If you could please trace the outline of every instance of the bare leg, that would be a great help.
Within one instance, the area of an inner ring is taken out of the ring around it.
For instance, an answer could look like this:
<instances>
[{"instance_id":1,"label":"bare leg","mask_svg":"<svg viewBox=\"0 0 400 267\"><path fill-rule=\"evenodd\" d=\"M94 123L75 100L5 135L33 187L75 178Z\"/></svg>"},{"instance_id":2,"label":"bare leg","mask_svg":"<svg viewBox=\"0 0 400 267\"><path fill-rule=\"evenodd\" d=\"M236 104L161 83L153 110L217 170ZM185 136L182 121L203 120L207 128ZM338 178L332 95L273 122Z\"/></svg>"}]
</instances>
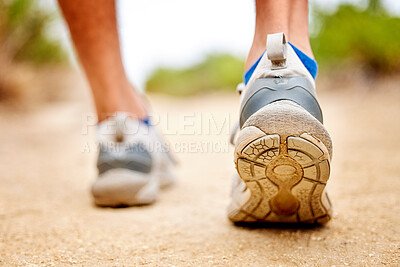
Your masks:
<instances>
[{"instance_id":1,"label":"bare leg","mask_svg":"<svg viewBox=\"0 0 400 267\"><path fill-rule=\"evenodd\" d=\"M256 19L255 32L252 46L249 53L245 66L246 70L249 69L265 50L267 35L273 33L284 32L288 40L308 55L312 57L312 50L309 42L308 29L308 4L307 0L256 0Z\"/></svg>"},{"instance_id":2,"label":"bare leg","mask_svg":"<svg viewBox=\"0 0 400 267\"><path fill-rule=\"evenodd\" d=\"M81 63L84 69L92 91L99 121L103 120L117 111L129 112L133 117L142 118L146 116L145 106L139 94L133 88L128 80L122 63L118 33L115 4L114 0L98 0L59 0L59 4L62 10L69 27L71 35L73 41Z\"/></svg>"},{"instance_id":3,"label":"bare leg","mask_svg":"<svg viewBox=\"0 0 400 267\"><path fill-rule=\"evenodd\" d=\"M289 22L289 41L306 54L313 59L313 54L310 43L309 39L308 24L308 0L291 0Z\"/></svg>"}]
</instances>

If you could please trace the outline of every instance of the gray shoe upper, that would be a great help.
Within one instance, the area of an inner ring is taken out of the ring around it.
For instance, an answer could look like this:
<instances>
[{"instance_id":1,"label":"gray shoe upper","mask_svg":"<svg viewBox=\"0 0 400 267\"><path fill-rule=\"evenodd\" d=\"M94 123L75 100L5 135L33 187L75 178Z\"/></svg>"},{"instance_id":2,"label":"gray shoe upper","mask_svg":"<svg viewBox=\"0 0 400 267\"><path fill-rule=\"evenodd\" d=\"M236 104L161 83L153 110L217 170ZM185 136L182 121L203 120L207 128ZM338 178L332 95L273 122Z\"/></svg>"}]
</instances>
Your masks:
<instances>
[{"instance_id":1,"label":"gray shoe upper","mask_svg":"<svg viewBox=\"0 0 400 267\"><path fill-rule=\"evenodd\" d=\"M114 169L123 169L138 172L151 176L162 176L161 183L165 180L172 181L172 178L164 179L163 177L172 176L172 169L175 164L175 162L166 143L158 132L154 126L150 126L142 121L132 118L126 113L119 112L112 116L108 119L99 123L96 130L97 135L97 139L99 143L99 151L97 165L99 176Z\"/></svg>"},{"instance_id":2,"label":"gray shoe upper","mask_svg":"<svg viewBox=\"0 0 400 267\"><path fill-rule=\"evenodd\" d=\"M151 155L144 145L140 143L131 144L115 143L115 146L111 147L107 147L106 145L100 143L100 149L97 163L97 167L100 174L112 169L119 168L123 168L139 172L146 173L150 173L153 163Z\"/></svg>"},{"instance_id":3,"label":"gray shoe upper","mask_svg":"<svg viewBox=\"0 0 400 267\"><path fill-rule=\"evenodd\" d=\"M263 107L274 102L282 100L289 100L295 102L305 109L312 115L322 123L323 121L322 112L317 100L314 88L307 78L298 76L300 77L286 77L264 78L257 79L244 93L240 110L240 126L241 128L249 117Z\"/></svg>"}]
</instances>

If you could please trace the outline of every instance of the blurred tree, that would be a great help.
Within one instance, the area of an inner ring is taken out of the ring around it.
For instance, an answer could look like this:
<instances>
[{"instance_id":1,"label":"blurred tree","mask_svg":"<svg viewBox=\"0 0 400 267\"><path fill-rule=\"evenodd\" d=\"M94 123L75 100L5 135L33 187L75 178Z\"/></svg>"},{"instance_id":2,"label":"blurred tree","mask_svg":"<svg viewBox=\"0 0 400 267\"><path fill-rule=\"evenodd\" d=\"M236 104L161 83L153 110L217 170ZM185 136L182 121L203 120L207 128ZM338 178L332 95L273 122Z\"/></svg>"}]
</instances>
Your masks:
<instances>
[{"instance_id":1,"label":"blurred tree","mask_svg":"<svg viewBox=\"0 0 400 267\"><path fill-rule=\"evenodd\" d=\"M17 99L27 94L27 86L26 72L20 70L18 63L27 62L35 64L54 63L59 63L64 61L68 56L58 41L49 37L47 30L49 25L57 18L57 13L45 6L43 1L31 0L0 0L0 102Z\"/></svg>"},{"instance_id":2,"label":"blurred tree","mask_svg":"<svg viewBox=\"0 0 400 267\"><path fill-rule=\"evenodd\" d=\"M367 11L372 12L370 13L376 14L380 13L381 14L385 14L385 11L382 5L380 0L369 0Z\"/></svg>"},{"instance_id":3,"label":"blurred tree","mask_svg":"<svg viewBox=\"0 0 400 267\"><path fill-rule=\"evenodd\" d=\"M342 4L338 8L332 15L319 8L315 9L315 23L319 24L320 28L319 32L311 40L315 55L320 65L324 65L330 67L337 65L341 66L344 64L355 64L362 68L372 72L376 74L391 73L400 71L400 18L390 16L383 7L379 0L369 0L367 8L362 10L357 6L349 4Z\"/></svg>"},{"instance_id":4,"label":"blurred tree","mask_svg":"<svg viewBox=\"0 0 400 267\"><path fill-rule=\"evenodd\" d=\"M154 91L172 94L173 95L189 95L208 91L223 90L234 90L237 84L242 81L244 62L231 55L221 55L210 55L202 62L189 68L179 69L159 68L153 73L147 82L146 86L148 91Z\"/></svg>"},{"instance_id":5,"label":"blurred tree","mask_svg":"<svg viewBox=\"0 0 400 267\"><path fill-rule=\"evenodd\" d=\"M49 24L57 17L57 13L40 5L41 1L33 0L0 0L0 56L3 64L8 61L27 61L37 63L54 62L58 62L62 61L66 58L66 54L59 43L55 40L50 38L46 31Z\"/></svg>"}]
</instances>

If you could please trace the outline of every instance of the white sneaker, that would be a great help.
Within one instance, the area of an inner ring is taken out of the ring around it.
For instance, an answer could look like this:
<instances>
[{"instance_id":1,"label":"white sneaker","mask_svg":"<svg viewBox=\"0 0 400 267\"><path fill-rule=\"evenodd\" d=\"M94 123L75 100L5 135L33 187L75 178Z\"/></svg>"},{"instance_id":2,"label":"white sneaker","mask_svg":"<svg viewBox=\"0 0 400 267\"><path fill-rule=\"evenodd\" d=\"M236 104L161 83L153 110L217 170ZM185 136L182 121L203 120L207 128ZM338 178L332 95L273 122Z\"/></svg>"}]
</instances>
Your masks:
<instances>
[{"instance_id":1,"label":"white sneaker","mask_svg":"<svg viewBox=\"0 0 400 267\"><path fill-rule=\"evenodd\" d=\"M228 218L234 222L290 222L325 223L331 218L331 204L324 190L330 174L330 163L332 152L332 144L330 136L322 123L322 113L316 97L314 80L291 46L287 44L283 33L268 35L266 52L260 61L248 83L241 95L240 122L240 131L235 142L234 160L238 174L235 176L232 189L232 201L228 208Z\"/></svg>"},{"instance_id":2,"label":"white sneaker","mask_svg":"<svg viewBox=\"0 0 400 267\"><path fill-rule=\"evenodd\" d=\"M166 144L153 126L150 126L143 122L131 118L125 113L118 113L112 117L98 124L97 129L97 133L100 149L97 165L99 173L98 177L92 187L92 194L96 205L116 207L117 206L126 206L150 204L156 201L160 187L164 187L173 183L175 177L173 171L175 163L168 151Z\"/></svg>"}]
</instances>

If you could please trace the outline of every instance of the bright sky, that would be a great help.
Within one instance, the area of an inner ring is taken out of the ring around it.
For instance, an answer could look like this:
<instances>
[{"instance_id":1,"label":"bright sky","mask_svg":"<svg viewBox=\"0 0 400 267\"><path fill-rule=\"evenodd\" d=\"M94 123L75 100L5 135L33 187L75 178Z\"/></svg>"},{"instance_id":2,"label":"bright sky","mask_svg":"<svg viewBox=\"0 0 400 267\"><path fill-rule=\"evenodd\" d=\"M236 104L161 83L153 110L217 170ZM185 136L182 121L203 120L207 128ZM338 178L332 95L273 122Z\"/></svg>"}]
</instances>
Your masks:
<instances>
[{"instance_id":1,"label":"bright sky","mask_svg":"<svg viewBox=\"0 0 400 267\"><path fill-rule=\"evenodd\" d=\"M133 82L141 87L152 70L159 65L178 66L188 65L201 60L206 53L218 51L235 54L244 57L250 46L253 33L254 23L253 0L205 0L199 1L177 0L154 0L140 1L120 0L119 4L120 18L120 29L125 63L127 71Z\"/></svg>"},{"instance_id":2,"label":"bright sky","mask_svg":"<svg viewBox=\"0 0 400 267\"><path fill-rule=\"evenodd\" d=\"M119 24L124 62L129 76L132 82L143 90L145 81L154 69L160 66L167 66L178 67L192 64L201 60L207 53L214 52L232 53L244 59L251 44L254 28L254 0L203 0L199 1L179 0L148 0L144 1L118 0ZM322 4L325 8L334 10L339 2L346 2L366 3L362 0L310 0L311 4ZM395 14L400 15L400 0L383 0L384 4Z\"/></svg>"}]
</instances>

